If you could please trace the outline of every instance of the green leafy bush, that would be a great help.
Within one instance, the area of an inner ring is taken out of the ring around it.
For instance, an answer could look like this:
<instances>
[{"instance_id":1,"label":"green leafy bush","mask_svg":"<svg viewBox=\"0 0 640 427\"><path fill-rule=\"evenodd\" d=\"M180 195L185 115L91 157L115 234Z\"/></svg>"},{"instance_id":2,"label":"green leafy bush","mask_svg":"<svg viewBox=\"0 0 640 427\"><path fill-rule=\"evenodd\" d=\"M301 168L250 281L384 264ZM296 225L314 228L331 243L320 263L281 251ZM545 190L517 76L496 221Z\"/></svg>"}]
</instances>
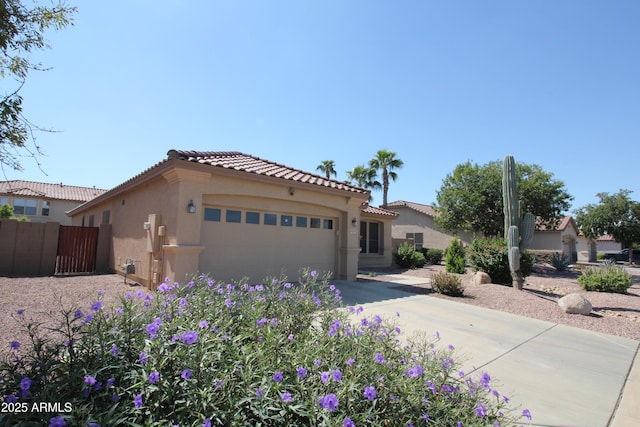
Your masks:
<instances>
[{"instance_id":1,"label":"green leafy bush","mask_svg":"<svg viewBox=\"0 0 640 427\"><path fill-rule=\"evenodd\" d=\"M632 285L632 277L627 273L623 267L615 265L607 265L596 267L589 267L583 270L581 276L578 277L577 282L587 291L592 291L618 293L626 293L628 288Z\"/></svg>"},{"instance_id":2,"label":"green leafy bush","mask_svg":"<svg viewBox=\"0 0 640 427\"><path fill-rule=\"evenodd\" d=\"M557 271L565 271L568 267L570 263L569 257L565 255L562 255L557 252L555 252L551 258L551 264L555 269Z\"/></svg>"},{"instance_id":3,"label":"green leafy bush","mask_svg":"<svg viewBox=\"0 0 640 427\"><path fill-rule=\"evenodd\" d=\"M164 282L155 294L128 294L118 307L106 308L98 297L87 314L73 308L63 309L58 336L43 340L37 323L28 319L29 313L17 312L27 328L33 344L12 342L13 355L0 365L0 394L6 403L31 405L38 402L66 402L58 414L29 411L0 413L0 425L157 426L249 426L253 425L286 426L423 425L428 420L435 425L512 425L519 417L505 405L508 399L492 387L487 372L478 379L460 372L451 347L443 349L424 339L404 339L394 321L364 313L362 307L341 308L340 291L313 272L306 271L297 286L283 280L267 281L265 285L229 284L201 276L186 284ZM528 409L521 414L530 419Z\"/></svg>"},{"instance_id":4,"label":"green leafy bush","mask_svg":"<svg viewBox=\"0 0 640 427\"><path fill-rule=\"evenodd\" d=\"M440 264L444 254L444 250L433 248L422 248L421 251L425 257L427 263L432 265L436 265Z\"/></svg>"},{"instance_id":5,"label":"green leafy bush","mask_svg":"<svg viewBox=\"0 0 640 427\"><path fill-rule=\"evenodd\" d=\"M464 287L459 276L454 274L443 272L438 272L431 276L431 284L434 291L441 294L452 296L462 296L464 292Z\"/></svg>"},{"instance_id":6,"label":"green leafy bush","mask_svg":"<svg viewBox=\"0 0 640 427\"><path fill-rule=\"evenodd\" d=\"M474 238L468 250L468 255L469 263L474 272L481 271L486 272L491 278L493 283L508 285L512 285L512 276L509 268L506 241L504 238ZM526 251L521 255L520 266L524 277L531 275L535 261L535 256L531 251Z\"/></svg>"},{"instance_id":7,"label":"green leafy bush","mask_svg":"<svg viewBox=\"0 0 640 427\"><path fill-rule=\"evenodd\" d=\"M445 266L446 272L450 273L465 274L465 252L462 246L461 240L455 235L445 253Z\"/></svg>"},{"instance_id":8,"label":"green leafy bush","mask_svg":"<svg viewBox=\"0 0 640 427\"><path fill-rule=\"evenodd\" d=\"M400 246L398 247L397 251L393 253L394 260L397 265L403 268L422 268L426 264L426 260L424 256L420 251L416 251L413 246L405 242Z\"/></svg>"}]
</instances>

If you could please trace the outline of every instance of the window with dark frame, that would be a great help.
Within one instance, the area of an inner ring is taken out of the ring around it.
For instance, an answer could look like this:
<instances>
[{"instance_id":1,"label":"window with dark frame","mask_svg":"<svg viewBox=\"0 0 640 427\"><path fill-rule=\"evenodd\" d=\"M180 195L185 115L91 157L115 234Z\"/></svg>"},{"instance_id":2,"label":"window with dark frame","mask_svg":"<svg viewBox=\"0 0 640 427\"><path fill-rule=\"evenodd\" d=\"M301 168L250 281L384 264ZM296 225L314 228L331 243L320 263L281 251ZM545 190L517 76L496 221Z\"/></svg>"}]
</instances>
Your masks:
<instances>
[{"instance_id":1,"label":"window with dark frame","mask_svg":"<svg viewBox=\"0 0 640 427\"><path fill-rule=\"evenodd\" d=\"M299 216L297 216L296 219L296 227L303 228L307 228L307 217Z\"/></svg>"},{"instance_id":2,"label":"window with dark frame","mask_svg":"<svg viewBox=\"0 0 640 427\"><path fill-rule=\"evenodd\" d=\"M245 215L245 223L250 224L260 224L260 214L257 212L251 212L247 211Z\"/></svg>"},{"instance_id":3,"label":"window with dark frame","mask_svg":"<svg viewBox=\"0 0 640 427\"><path fill-rule=\"evenodd\" d=\"M221 209L215 208L205 208L204 211L204 221L220 222L221 220Z\"/></svg>"},{"instance_id":4,"label":"window with dark frame","mask_svg":"<svg viewBox=\"0 0 640 427\"><path fill-rule=\"evenodd\" d=\"M226 212L226 222L229 223L241 223L241 211L237 210L231 210L227 209Z\"/></svg>"},{"instance_id":5,"label":"window with dark frame","mask_svg":"<svg viewBox=\"0 0 640 427\"><path fill-rule=\"evenodd\" d=\"M281 215L280 225L286 227L291 227L293 223L293 217L290 215Z\"/></svg>"},{"instance_id":6,"label":"window with dark frame","mask_svg":"<svg viewBox=\"0 0 640 427\"><path fill-rule=\"evenodd\" d=\"M267 225L273 225L273 226L277 225L277 214L267 213L265 213L264 216L264 224Z\"/></svg>"},{"instance_id":7,"label":"window with dark frame","mask_svg":"<svg viewBox=\"0 0 640 427\"><path fill-rule=\"evenodd\" d=\"M310 228L321 228L321 222L320 218L311 218L310 221Z\"/></svg>"}]
</instances>

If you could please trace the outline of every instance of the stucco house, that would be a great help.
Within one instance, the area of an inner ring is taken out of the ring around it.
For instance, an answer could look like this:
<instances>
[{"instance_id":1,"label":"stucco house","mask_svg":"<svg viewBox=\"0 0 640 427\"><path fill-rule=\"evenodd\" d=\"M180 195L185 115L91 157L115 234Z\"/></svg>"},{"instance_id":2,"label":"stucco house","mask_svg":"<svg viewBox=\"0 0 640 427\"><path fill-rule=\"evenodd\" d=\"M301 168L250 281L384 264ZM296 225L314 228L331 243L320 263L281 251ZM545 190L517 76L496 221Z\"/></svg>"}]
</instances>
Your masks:
<instances>
[{"instance_id":1,"label":"stucco house","mask_svg":"<svg viewBox=\"0 0 640 427\"><path fill-rule=\"evenodd\" d=\"M549 228L539 225L537 226L529 249L533 251L553 251L565 256L572 262L583 261L587 261L588 255L592 250L588 246L592 244L585 239L578 239L580 233L577 227L574 219L570 216L564 216L557 227L553 228Z\"/></svg>"},{"instance_id":2,"label":"stucco house","mask_svg":"<svg viewBox=\"0 0 640 427\"><path fill-rule=\"evenodd\" d=\"M17 180L0 181L0 206L7 204L13 207L15 216L26 216L30 222L58 222L63 225L71 225L71 219L66 212L106 192L106 190L87 187L65 185L61 183L57 184ZM93 225L89 219L87 225Z\"/></svg>"},{"instance_id":3,"label":"stucco house","mask_svg":"<svg viewBox=\"0 0 640 427\"><path fill-rule=\"evenodd\" d=\"M424 247L429 248L445 249L449 246L454 235L454 233L446 232L437 228L434 221L437 214L436 210L432 206L408 201L399 200L387 204L387 209L398 213L399 217L392 222L392 236L395 247L406 241L412 243L416 249L420 249ZM470 244L473 238L471 233L460 231L455 234L466 245Z\"/></svg>"},{"instance_id":4,"label":"stucco house","mask_svg":"<svg viewBox=\"0 0 640 427\"><path fill-rule=\"evenodd\" d=\"M69 212L74 224L81 225L90 216L109 220L112 230L111 267L118 272L128 263L132 279L153 288L167 278L180 281L195 273L209 273L217 280L238 280L246 277L249 281L258 282L269 276L287 275L291 280L297 280L299 270L306 267L319 271L332 271L335 278L352 280L356 277L360 257L373 264L389 266L391 262L391 222L395 214L368 206L369 190L239 152L205 152L170 150L165 159L136 176ZM367 231L361 239L361 230Z\"/></svg>"}]
</instances>

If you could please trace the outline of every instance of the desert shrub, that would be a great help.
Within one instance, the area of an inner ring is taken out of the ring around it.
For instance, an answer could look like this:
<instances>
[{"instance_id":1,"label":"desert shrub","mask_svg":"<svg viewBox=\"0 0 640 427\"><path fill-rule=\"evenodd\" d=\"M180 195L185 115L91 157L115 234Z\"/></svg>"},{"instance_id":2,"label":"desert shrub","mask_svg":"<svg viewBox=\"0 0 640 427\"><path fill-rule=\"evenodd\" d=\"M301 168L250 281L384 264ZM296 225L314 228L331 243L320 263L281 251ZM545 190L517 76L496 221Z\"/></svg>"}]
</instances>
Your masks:
<instances>
[{"instance_id":1,"label":"desert shrub","mask_svg":"<svg viewBox=\"0 0 640 427\"><path fill-rule=\"evenodd\" d=\"M426 260L424 256L420 251L416 251L413 246L406 242L398 247L397 251L393 253L394 260L397 265L403 268L421 268L426 264Z\"/></svg>"},{"instance_id":2,"label":"desert shrub","mask_svg":"<svg viewBox=\"0 0 640 427\"><path fill-rule=\"evenodd\" d=\"M362 312L362 307L341 308L340 291L313 272L306 271L296 286L283 279L266 281L265 285L231 284L200 276L185 284L164 282L155 293L129 293L117 307L104 307L98 296L87 314L69 307L62 310L58 339L41 340L38 325L21 309L16 315L28 329L32 343L11 343L13 355L0 365L0 397L17 408L40 402L64 402L59 412L15 411L0 414L0 425L89 425L200 426L299 425L330 426L423 424L428 419L436 425L513 425L519 416L507 407L507 398L494 389L486 372L479 379L460 372L451 347L444 349L422 338L400 342L400 330L392 320ZM522 415L530 419L530 412L524 409Z\"/></svg>"},{"instance_id":3,"label":"desert shrub","mask_svg":"<svg viewBox=\"0 0 640 427\"><path fill-rule=\"evenodd\" d=\"M438 272L431 276L431 284L434 291L441 294L452 296L462 296L464 292L464 287L461 280L460 276L454 274L443 272Z\"/></svg>"},{"instance_id":4,"label":"desert shrub","mask_svg":"<svg viewBox=\"0 0 640 427\"><path fill-rule=\"evenodd\" d=\"M552 257L551 260L551 264L555 269L557 271L565 271L568 267L570 263L569 257L565 255L562 255L557 252L555 252Z\"/></svg>"},{"instance_id":5,"label":"desert shrub","mask_svg":"<svg viewBox=\"0 0 640 427\"><path fill-rule=\"evenodd\" d=\"M443 257L444 251L440 249L432 248L422 248L421 251L425 257L428 264L434 265L438 265L441 261Z\"/></svg>"},{"instance_id":6,"label":"desert shrub","mask_svg":"<svg viewBox=\"0 0 640 427\"><path fill-rule=\"evenodd\" d=\"M576 281L587 291L592 291L616 293L626 293L628 288L632 285L632 277L627 273L623 267L615 265L604 265L606 266L591 267L585 268Z\"/></svg>"},{"instance_id":7,"label":"desert shrub","mask_svg":"<svg viewBox=\"0 0 640 427\"><path fill-rule=\"evenodd\" d=\"M468 250L468 257L470 265L474 272L481 271L486 272L491 278L493 283L508 285L512 285L512 276L509 268L506 241L504 238L474 238ZM524 251L521 255L520 266L524 277L531 275L536 258L532 252L528 251Z\"/></svg>"},{"instance_id":8,"label":"desert shrub","mask_svg":"<svg viewBox=\"0 0 640 427\"><path fill-rule=\"evenodd\" d=\"M457 236L455 235L445 253L445 266L446 272L450 273L465 274L465 252L461 242Z\"/></svg>"}]
</instances>

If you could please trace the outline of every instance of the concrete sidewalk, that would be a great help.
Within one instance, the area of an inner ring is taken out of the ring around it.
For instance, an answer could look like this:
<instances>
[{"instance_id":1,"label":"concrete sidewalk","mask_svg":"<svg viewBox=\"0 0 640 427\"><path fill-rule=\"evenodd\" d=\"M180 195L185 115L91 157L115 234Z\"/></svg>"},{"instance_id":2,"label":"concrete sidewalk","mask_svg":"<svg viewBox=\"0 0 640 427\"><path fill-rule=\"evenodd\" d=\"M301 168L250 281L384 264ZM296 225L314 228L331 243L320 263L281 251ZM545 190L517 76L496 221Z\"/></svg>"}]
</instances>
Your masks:
<instances>
[{"instance_id":1,"label":"concrete sidewalk","mask_svg":"<svg viewBox=\"0 0 640 427\"><path fill-rule=\"evenodd\" d=\"M399 325L406 334L421 332L433 335L438 331L442 346L454 345L465 373L478 376L483 372L489 372L494 387L511 398L510 408L530 409L533 419L524 425L542 427L621 427L640 426L640 361L638 341L589 331L424 295L416 295L393 288L405 284L424 284L428 279L399 275L377 276L375 282L332 281L342 292L343 302L347 305L362 305L366 316L394 317L399 313Z\"/></svg>"}]
</instances>

